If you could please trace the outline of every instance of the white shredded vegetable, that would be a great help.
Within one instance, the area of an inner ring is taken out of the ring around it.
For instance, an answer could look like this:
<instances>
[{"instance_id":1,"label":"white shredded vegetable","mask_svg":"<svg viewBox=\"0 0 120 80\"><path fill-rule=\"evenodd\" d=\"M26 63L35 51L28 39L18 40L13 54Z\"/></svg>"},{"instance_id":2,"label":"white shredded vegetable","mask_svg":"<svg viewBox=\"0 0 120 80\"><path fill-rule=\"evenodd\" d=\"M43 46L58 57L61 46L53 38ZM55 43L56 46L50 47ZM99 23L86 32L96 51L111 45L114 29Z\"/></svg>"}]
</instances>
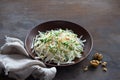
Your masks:
<instances>
[{"instance_id":1,"label":"white shredded vegetable","mask_svg":"<svg viewBox=\"0 0 120 80\"><path fill-rule=\"evenodd\" d=\"M57 30L52 30L44 32L40 32L40 30L38 36L37 34L33 42L33 48L35 52L40 59L45 62L51 63L52 62L57 64L58 65L72 63L74 63L74 59L77 58L81 58L83 50L84 44L85 41L86 43L86 40L82 40L81 41L82 35L79 39L75 33L72 32L74 31L68 30L59 29Z\"/></svg>"}]
</instances>

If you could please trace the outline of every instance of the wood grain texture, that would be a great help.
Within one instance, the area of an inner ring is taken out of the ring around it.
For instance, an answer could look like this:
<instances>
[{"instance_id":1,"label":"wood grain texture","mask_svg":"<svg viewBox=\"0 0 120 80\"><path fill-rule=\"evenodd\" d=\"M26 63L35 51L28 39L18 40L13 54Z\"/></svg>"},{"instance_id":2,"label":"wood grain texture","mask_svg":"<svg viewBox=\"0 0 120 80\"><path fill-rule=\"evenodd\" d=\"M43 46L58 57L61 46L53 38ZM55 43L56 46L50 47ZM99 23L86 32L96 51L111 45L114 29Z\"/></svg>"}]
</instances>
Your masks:
<instances>
[{"instance_id":1,"label":"wood grain texture","mask_svg":"<svg viewBox=\"0 0 120 80\"><path fill-rule=\"evenodd\" d=\"M120 1L118 0L0 0L0 46L2 46L4 42L4 36L6 35L15 37L19 38L24 41L26 36L30 29L39 24L43 22L49 21L52 20L65 20L73 22L79 24L88 30L92 34L94 42L94 46L92 51L90 55L87 59L80 63L76 65L61 69L58 69L58 72L54 80L120 80L120 48ZM87 65L92 55L96 52L103 53L104 57L104 61L108 61L108 71L104 73L101 69L101 65L96 69L88 70L90 71L84 72L82 70L83 66ZM5 77L1 76L0 80L10 80ZM30 78L27 80L35 80L31 78Z\"/></svg>"}]
</instances>

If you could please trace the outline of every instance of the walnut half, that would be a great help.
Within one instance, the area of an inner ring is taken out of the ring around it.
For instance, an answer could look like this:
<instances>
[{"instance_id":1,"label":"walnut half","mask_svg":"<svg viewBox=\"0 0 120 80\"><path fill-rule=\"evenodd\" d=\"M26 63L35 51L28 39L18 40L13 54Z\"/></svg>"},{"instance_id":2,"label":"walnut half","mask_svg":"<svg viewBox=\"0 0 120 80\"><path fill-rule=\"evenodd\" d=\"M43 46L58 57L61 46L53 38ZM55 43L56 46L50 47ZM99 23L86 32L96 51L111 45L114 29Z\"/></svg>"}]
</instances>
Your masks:
<instances>
[{"instance_id":1,"label":"walnut half","mask_svg":"<svg viewBox=\"0 0 120 80\"><path fill-rule=\"evenodd\" d=\"M91 66L95 67L99 66L100 62L97 60L91 60L90 63Z\"/></svg>"},{"instance_id":2,"label":"walnut half","mask_svg":"<svg viewBox=\"0 0 120 80\"><path fill-rule=\"evenodd\" d=\"M94 59L99 60L99 61L103 59L103 55L99 53L95 53L93 56Z\"/></svg>"}]
</instances>

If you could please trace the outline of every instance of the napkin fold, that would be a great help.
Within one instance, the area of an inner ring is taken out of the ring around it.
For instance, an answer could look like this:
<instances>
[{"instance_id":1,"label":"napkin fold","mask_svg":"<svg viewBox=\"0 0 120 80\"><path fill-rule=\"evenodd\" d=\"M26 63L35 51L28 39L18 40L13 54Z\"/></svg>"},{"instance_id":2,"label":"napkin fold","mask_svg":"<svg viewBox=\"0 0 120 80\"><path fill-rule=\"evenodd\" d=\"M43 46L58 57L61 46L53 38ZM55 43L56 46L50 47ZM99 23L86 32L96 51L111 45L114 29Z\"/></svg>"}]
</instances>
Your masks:
<instances>
[{"instance_id":1,"label":"napkin fold","mask_svg":"<svg viewBox=\"0 0 120 80\"><path fill-rule=\"evenodd\" d=\"M56 73L57 72L55 67L49 68L46 67L44 63L38 60L35 60L31 59L29 55L24 47L24 43L19 39L11 37L7 37L6 35L5 44L1 47L0 54L0 73L1 73L3 69L5 73L5 75L9 75L8 76L17 80L24 80L31 75L35 78L39 79L40 80L51 80L55 77Z\"/></svg>"}]
</instances>

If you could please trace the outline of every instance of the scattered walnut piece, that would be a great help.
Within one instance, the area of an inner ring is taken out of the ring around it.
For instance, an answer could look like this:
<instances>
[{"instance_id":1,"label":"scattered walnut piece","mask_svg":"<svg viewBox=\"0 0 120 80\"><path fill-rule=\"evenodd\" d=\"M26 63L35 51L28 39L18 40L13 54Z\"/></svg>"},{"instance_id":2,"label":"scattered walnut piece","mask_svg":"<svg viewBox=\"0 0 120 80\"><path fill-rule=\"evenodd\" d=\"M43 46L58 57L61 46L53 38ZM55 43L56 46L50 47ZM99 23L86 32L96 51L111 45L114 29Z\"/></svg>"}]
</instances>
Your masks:
<instances>
[{"instance_id":1,"label":"scattered walnut piece","mask_svg":"<svg viewBox=\"0 0 120 80\"><path fill-rule=\"evenodd\" d=\"M95 53L93 56L94 59L98 60L102 60L103 59L103 55L99 53Z\"/></svg>"},{"instance_id":2,"label":"scattered walnut piece","mask_svg":"<svg viewBox=\"0 0 120 80\"><path fill-rule=\"evenodd\" d=\"M86 71L88 71L88 66L85 66L83 70Z\"/></svg>"},{"instance_id":3,"label":"scattered walnut piece","mask_svg":"<svg viewBox=\"0 0 120 80\"><path fill-rule=\"evenodd\" d=\"M93 59L97 59L99 54L100 53L96 53L93 55Z\"/></svg>"},{"instance_id":4,"label":"scattered walnut piece","mask_svg":"<svg viewBox=\"0 0 120 80\"><path fill-rule=\"evenodd\" d=\"M103 69L103 71L107 72L107 68L105 67L101 68Z\"/></svg>"},{"instance_id":5,"label":"scattered walnut piece","mask_svg":"<svg viewBox=\"0 0 120 80\"><path fill-rule=\"evenodd\" d=\"M90 66L92 66L96 68L97 67L100 65L102 66L102 70L106 72L107 72L107 68L106 65L107 67L107 62L103 61L105 62L102 61L103 57L103 55L99 53L95 53L93 56L93 60L90 61ZM86 66L82 69L85 71L87 71L89 66Z\"/></svg>"},{"instance_id":6,"label":"scattered walnut piece","mask_svg":"<svg viewBox=\"0 0 120 80\"><path fill-rule=\"evenodd\" d=\"M91 66L95 67L99 66L100 62L97 60L91 60L90 63Z\"/></svg>"},{"instance_id":7,"label":"scattered walnut piece","mask_svg":"<svg viewBox=\"0 0 120 80\"><path fill-rule=\"evenodd\" d=\"M103 62L101 65L104 67L106 67L107 63L108 62Z\"/></svg>"},{"instance_id":8,"label":"scattered walnut piece","mask_svg":"<svg viewBox=\"0 0 120 80\"><path fill-rule=\"evenodd\" d=\"M102 64L102 61L99 61L100 64Z\"/></svg>"}]
</instances>

